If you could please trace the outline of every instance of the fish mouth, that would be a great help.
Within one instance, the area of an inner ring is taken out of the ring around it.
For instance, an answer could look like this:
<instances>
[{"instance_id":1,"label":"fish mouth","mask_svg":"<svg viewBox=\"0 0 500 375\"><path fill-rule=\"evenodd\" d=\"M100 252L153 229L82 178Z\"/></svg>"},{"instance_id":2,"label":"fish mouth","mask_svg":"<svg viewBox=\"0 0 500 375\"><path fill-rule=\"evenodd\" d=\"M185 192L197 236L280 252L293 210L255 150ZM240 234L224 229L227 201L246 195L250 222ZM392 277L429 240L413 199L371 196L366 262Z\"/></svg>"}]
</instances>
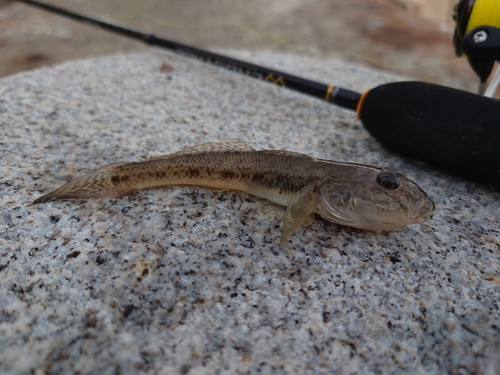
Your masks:
<instances>
[{"instance_id":1,"label":"fish mouth","mask_svg":"<svg viewBox=\"0 0 500 375\"><path fill-rule=\"evenodd\" d=\"M434 211L435 205L433 201L427 197L423 198L411 211L408 216L408 222L411 224L415 224L422 223L428 220L428 215Z\"/></svg>"}]
</instances>

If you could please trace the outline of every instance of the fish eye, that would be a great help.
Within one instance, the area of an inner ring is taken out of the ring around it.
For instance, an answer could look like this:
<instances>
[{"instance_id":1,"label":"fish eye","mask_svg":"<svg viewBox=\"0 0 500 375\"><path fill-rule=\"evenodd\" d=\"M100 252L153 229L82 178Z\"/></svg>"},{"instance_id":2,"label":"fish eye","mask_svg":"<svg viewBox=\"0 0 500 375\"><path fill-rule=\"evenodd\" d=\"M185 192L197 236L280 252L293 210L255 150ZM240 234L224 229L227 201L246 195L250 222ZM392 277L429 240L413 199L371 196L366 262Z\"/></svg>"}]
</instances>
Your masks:
<instances>
[{"instance_id":1,"label":"fish eye","mask_svg":"<svg viewBox=\"0 0 500 375\"><path fill-rule=\"evenodd\" d=\"M399 186L399 180L395 172L386 169L378 173L376 180L378 184L379 185L385 189L390 190L396 190Z\"/></svg>"}]
</instances>

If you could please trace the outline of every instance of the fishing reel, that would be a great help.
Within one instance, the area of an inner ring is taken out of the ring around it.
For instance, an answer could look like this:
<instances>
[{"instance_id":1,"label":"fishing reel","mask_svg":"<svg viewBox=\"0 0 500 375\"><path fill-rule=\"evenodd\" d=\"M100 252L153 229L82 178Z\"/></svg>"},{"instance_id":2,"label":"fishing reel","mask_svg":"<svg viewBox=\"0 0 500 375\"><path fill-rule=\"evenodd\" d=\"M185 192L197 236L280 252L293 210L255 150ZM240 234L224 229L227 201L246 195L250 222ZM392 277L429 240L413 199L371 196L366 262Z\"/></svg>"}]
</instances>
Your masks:
<instances>
[{"instance_id":1,"label":"fishing reel","mask_svg":"<svg viewBox=\"0 0 500 375\"><path fill-rule=\"evenodd\" d=\"M456 24L453 38L453 42L457 56L466 56L471 67L480 79L479 94L491 97L494 93L500 81L500 70L498 67L494 77L488 89L486 83L493 69L495 61L500 61L500 0L461 0L455 5L452 16Z\"/></svg>"}]
</instances>

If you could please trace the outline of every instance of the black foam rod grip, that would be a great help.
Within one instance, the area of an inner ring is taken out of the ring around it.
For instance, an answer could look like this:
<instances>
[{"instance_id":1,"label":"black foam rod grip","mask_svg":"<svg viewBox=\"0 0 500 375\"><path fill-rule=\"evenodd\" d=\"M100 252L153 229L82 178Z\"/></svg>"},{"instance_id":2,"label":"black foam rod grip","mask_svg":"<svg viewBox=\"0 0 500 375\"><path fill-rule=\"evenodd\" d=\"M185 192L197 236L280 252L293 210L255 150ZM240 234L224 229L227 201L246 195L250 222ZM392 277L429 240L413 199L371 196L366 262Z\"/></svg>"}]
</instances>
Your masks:
<instances>
[{"instance_id":1,"label":"black foam rod grip","mask_svg":"<svg viewBox=\"0 0 500 375\"><path fill-rule=\"evenodd\" d=\"M362 102L358 114L368 132L386 147L404 156L416 159L446 171L478 182L490 184L500 187L500 101L459 90L421 82L398 82L379 86L367 92Z\"/></svg>"}]
</instances>

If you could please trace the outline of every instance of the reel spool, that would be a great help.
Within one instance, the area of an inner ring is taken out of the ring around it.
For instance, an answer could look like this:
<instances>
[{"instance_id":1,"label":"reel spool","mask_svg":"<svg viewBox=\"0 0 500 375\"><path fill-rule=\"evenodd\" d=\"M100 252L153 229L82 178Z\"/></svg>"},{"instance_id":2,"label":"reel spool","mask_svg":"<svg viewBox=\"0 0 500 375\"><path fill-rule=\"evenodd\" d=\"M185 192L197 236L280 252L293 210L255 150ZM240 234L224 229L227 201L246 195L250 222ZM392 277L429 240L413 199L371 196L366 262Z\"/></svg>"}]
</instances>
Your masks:
<instances>
[{"instance_id":1,"label":"reel spool","mask_svg":"<svg viewBox=\"0 0 500 375\"><path fill-rule=\"evenodd\" d=\"M455 5L452 16L456 24L453 38L453 42L457 56L465 55L468 59L470 66L480 78L479 94L491 97L494 93L500 81L500 70L498 67L494 77L488 89L486 83L493 69L495 61L500 61L500 0L461 0Z\"/></svg>"}]
</instances>

